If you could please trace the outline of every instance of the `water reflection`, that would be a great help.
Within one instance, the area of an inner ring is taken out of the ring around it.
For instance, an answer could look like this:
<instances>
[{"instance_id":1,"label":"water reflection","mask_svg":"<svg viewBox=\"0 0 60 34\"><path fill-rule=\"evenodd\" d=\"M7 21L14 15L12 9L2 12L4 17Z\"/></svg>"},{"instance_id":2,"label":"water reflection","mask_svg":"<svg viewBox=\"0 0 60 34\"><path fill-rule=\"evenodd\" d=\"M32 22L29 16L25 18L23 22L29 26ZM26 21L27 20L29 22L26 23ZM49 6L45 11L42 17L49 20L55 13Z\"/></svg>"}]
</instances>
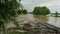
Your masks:
<instances>
[{"instance_id":1,"label":"water reflection","mask_svg":"<svg viewBox=\"0 0 60 34\"><path fill-rule=\"evenodd\" d=\"M48 20L48 16L38 15L34 15L34 19L35 18L44 22L47 22Z\"/></svg>"},{"instance_id":2,"label":"water reflection","mask_svg":"<svg viewBox=\"0 0 60 34\"><path fill-rule=\"evenodd\" d=\"M48 17L50 19L47 21L50 25L51 24L55 26L60 27L60 17Z\"/></svg>"}]
</instances>

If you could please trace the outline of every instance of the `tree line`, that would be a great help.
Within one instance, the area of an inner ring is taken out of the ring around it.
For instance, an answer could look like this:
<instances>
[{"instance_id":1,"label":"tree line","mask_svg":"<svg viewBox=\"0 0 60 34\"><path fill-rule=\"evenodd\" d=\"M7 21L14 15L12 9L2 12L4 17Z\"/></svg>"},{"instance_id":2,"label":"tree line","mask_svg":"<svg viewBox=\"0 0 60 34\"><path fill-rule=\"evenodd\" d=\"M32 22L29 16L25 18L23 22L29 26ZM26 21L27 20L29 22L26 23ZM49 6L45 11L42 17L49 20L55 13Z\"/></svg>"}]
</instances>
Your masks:
<instances>
[{"instance_id":1,"label":"tree line","mask_svg":"<svg viewBox=\"0 0 60 34\"><path fill-rule=\"evenodd\" d=\"M31 12L27 12L27 10L19 10L18 13L20 14L24 13L22 14L27 14L27 13L31 14L40 15L45 15L50 14L50 10L45 6L41 7L35 7L33 11Z\"/></svg>"}]
</instances>

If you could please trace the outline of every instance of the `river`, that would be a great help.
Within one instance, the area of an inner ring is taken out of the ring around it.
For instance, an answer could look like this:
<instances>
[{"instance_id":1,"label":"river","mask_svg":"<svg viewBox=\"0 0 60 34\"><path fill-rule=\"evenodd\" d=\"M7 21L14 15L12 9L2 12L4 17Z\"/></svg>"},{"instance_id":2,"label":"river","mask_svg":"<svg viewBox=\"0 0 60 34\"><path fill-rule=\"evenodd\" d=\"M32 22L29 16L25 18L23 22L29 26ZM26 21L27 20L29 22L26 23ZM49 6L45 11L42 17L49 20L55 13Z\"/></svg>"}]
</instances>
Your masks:
<instances>
[{"instance_id":1,"label":"river","mask_svg":"<svg viewBox=\"0 0 60 34\"><path fill-rule=\"evenodd\" d=\"M60 28L60 17L54 17L48 16L36 15L31 14L27 14L25 15L20 15L17 17L17 21L21 24L22 23L34 22L35 23L39 21L41 21L47 23L48 23L55 26ZM11 24L10 25L10 27L15 25ZM8 28L9 26L9 25L7 26Z\"/></svg>"}]
</instances>

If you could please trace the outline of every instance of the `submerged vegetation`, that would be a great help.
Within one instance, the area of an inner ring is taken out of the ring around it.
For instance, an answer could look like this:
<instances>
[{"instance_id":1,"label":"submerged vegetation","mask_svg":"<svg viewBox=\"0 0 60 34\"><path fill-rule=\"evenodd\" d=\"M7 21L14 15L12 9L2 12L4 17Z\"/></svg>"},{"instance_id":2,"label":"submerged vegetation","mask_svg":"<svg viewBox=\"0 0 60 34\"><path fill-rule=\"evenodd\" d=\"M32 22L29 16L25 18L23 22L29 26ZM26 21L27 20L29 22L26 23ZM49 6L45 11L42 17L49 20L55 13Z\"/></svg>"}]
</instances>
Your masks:
<instances>
[{"instance_id":1,"label":"submerged vegetation","mask_svg":"<svg viewBox=\"0 0 60 34\"><path fill-rule=\"evenodd\" d=\"M44 6L42 7L35 7L33 11L33 14L40 15L45 15L50 14L50 10L46 7Z\"/></svg>"},{"instance_id":2,"label":"submerged vegetation","mask_svg":"<svg viewBox=\"0 0 60 34\"><path fill-rule=\"evenodd\" d=\"M55 17L58 17L58 12L56 12L55 15Z\"/></svg>"}]
</instances>

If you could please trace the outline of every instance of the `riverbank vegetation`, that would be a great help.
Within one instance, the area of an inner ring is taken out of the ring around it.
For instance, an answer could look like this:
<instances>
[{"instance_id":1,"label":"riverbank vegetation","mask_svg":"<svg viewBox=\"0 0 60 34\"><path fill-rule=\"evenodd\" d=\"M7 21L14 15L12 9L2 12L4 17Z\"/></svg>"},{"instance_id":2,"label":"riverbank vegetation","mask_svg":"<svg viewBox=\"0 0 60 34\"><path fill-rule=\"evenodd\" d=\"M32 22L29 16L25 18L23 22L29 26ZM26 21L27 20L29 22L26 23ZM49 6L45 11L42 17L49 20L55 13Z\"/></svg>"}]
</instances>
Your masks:
<instances>
[{"instance_id":1,"label":"riverbank vegetation","mask_svg":"<svg viewBox=\"0 0 60 34\"><path fill-rule=\"evenodd\" d=\"M25 9L17 11L19 15L20 14L29 14L40 15L46 15L50 14L50 10L46 7L45 6L41 7L35 7L33 11L31 12L29 12L26 10Z\"/></svg>"},{"instance_id":2,"label":"riverbank vegetation","mask_svg":"<svg viewBox=\"0 0 60 34\"><path fill-rule=\"evenodd\" d=\"M28 13L27 10L23 9L25 10L18 10L17 13L20 14L27 14Z\"/></svg>"},{"instance_id":3,"label":"riverbank vegetation","mask_svg":"<svg viewBox=\"0 0 60 34\"><path fill-rule=\"evenodd\" d=\"M19 1L19 2L16 0L0 0L0 27L3 33L7 34L6 31L5 24L8 23L10 22L8 21L14 21L14 23L16 26L17 28L18 24L15 18L16 18L17 14L17 10L18 12L19 8L22 8L19 6L21 6L20 2L22 1L20 0ZM0 31L0 33L1 33L1 32Z\"/></svg>"}]
</instances>

